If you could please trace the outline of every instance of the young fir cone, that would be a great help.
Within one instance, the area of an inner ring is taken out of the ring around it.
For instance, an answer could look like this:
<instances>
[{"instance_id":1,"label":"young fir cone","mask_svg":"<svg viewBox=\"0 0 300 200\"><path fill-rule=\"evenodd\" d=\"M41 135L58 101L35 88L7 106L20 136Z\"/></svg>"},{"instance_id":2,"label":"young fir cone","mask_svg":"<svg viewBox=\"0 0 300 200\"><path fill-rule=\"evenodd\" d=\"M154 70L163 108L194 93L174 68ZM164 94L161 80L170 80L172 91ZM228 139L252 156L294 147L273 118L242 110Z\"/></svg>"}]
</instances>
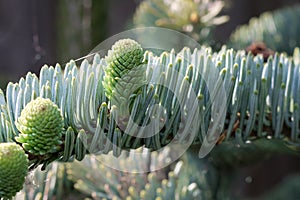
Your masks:
<instances>
[{"instance_id":1,"label":"young fir cone","mask_svg":"<svg viewBox=\"0 0 300 200\"><path fill-rule=\"evenodd\" d=\"M124 130L126 126L130 113L131 96L137 93L140 88L146 83L146 70L143 59L144 55L143 50L140 44L135 41L131 39L123 39L116 42L108 52L108 54L105 58L107 65L105 71L105 75L103 81L103 86L105 90L106 95L110 101L110 104L115 107L115 116L117 121L118 127Z\"/></svg>"},{"instance_id":2,"label":"young fir cone","mask_svg":"<svg viewBox=\"0 0 300 200\"><path fill-rule=\"evenodd\" d=\"M113 45L111 50L108 51L108 54L105 59L107 63L107 67L105 70L105 74L104 78L103 85L106 91L106 95L110 100L114 94L116 95L114 90L118 81L122 80L123 81L128 81L123 79L129 75L130 77L142 79L140 75L141 70L135 71L133 68L138 67L142 64L143 56L143 50L140 44L135 41L131 39L123 39L118 41ZM118 91L123 93L124 91ZM134 74L130 73L134 72ZM131 81L130 83L132 83L132 79ZM120 95L123 96L125 95Z\"/></svg>"},{"instance_id":3,"label":"young fir cone","mask_svg":"<svg viewBox=\"0 0 300 200\"><path fill-rule=\"evenodd\" d=\"M62 117L58 106L49 99L38 97L38 98L28 103L22 111L21 114L16 123L16 127L20 132L19 136L15 138L17 142L22 143L23 148L30 153L34 155L44 155L55 152L59 149L59 145L62 143L61 138L64 125L63 117Z\"/></svg>"},{"instance_id":4,"label":"young fir cone","mask_svg":"<svg viewBox=\"0 0 300 200\"><path fill-rule=\"evenodd\" d=\"M14 143L0 143L0 198L7 199L11 199L19 191L23 188L24 181L28 171L28 160L26 155L24 151L18 144Z\"/></svg>"}]
</instances>

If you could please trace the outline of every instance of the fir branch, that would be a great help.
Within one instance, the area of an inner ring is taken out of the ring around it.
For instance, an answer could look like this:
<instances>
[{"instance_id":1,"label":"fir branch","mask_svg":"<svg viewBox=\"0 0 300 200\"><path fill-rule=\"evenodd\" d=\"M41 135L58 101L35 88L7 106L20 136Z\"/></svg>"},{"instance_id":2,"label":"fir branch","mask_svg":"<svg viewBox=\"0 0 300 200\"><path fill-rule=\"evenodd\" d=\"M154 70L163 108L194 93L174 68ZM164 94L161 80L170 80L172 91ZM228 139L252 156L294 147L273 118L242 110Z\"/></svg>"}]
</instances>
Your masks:
<instances>
[{"instance_id":1,"label":"fir branch","mask_svg":"<svg viewBox=\"0 0 300 200\"><path fill-rule=\"evenodd\" d=\"M112 151L115 156L119 156L122 149L134 149L143 146L152 150L156 150L169 144L174 137L174 133L189 123L188 129L183 130L182 141L187 141L186 132L194 129L197 133L194 139L194 143L202 143L211 121L211 110L214 99L208 93L214 94L218 89L219 84L223 85L228 96L226 119L224 131L220 138L219 143L233 139L242 144L249 140L270 137L282 140L286 144L294 151L299 151L299 77L299 54L295 53L295 57L289 57L284 54L277 53L265 63L260 55L255 57L242 51L236 51L224 48L218 52L203 47L199 49L190 50L186 48L177 54L173 51L163 53L158 57L149 52L144 53L147 64L146 70L147 80L155 79L160 81L165 87L158 84L149 84L133 97L132 106L130 112L135 123L145 125L151 120L159 119L157 126L159 133L147 138L138 137L142 130L138 130L128 122L126 129L132 131L133 135L125 134L123 129L117 126L115 109L105 95L103 80L105 73L106 61L98 55L95 55L93 62L83 61L79 69L74 61L70 61L63 72L59 64L54 67L44 66L41 70L39 78L34 74L29 73L17 83L9 83L6 89L6 96L1 90L0 95L1 112L0 117L0 136L1 142L15 141L15 137L20 134L15 124L26 104L38 97L48 98L58 105L64 120L63 142L61 151L56 152L45 158L29 155L30 163L32 168L41 164L45 166L56 159L66 161L75 158L81 160L86 153L107 153ZM182 113L177 107L189 97L189 92L191 88L196 92L201 109L200 116L201 121L193 121L193 113ZM219 70L215 91L209 91L203 77L209 77L211 67ZM149 106L159 103L165 107L167 116L163 117L154 112L149 112ZM170 93L167 87L176 89L186 98L177 101L175 96ZM185 77L182 82L170 72L173 68ZM184 83L190 84L189 88L184 88Z\"/></svg>"}]
</instances>

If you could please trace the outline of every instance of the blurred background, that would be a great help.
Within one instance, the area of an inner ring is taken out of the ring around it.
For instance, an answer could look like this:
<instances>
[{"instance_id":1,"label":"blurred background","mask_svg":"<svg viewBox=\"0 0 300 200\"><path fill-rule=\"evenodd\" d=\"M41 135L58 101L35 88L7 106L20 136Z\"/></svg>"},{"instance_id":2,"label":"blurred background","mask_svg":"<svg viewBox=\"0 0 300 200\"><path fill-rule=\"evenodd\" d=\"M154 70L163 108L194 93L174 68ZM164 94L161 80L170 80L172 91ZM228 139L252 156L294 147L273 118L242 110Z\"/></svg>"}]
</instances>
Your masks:
<instances>
[{"instance_id":1,"label":"blurred background","mask_svg":"<svg viewBox=\"0 0 300 200\"><path fill-rule=\"evenodd\" d=\"M98 44L107 38L122 31L135 27L155 25L174 29L185 33L197 40L201 44L211 45L216 50L224 44L235 47L247 48L247 41L243 47L233 44L240 39L230 39L232 34L239 25L247 24L252 17L257 17L265 11L270 11L296 5L299 0L232 0L216 1L222 3L212 3L207 0L194 0L192 4L182 4L185 0L175 0L177 7L169 0L148 0L144 1L138 0L44 0L9 0L0 0L0 87L5 90L6 84L10 81L15 82L29 71L37 73L44 64L53 65L57 63L63 64L72 59L79 58L86 55ZM232 191L238 195L243 194L254 195L262 192L273 184L278 184L288 173L297 172L300 168L300 163L293 157L285 156L272 159L241 170ZM255 184L249 185L245 178L255 176ZM272 47L276 50L289 50ZM188 18L184 18L184 13L188 14ZM299 45L296 41L290 45ZM294 22L298 24L298 17ZM261 29L257 26L253 29ZM199 6L197 11L195 5ZM184 8L188 9L182 12Z\"/></svg>"},{"instance_id":2,"label":"blurred background","mask_svg":"<svg viewBox=\"0 0 300 200\"><path fill-rule=\"evenodd\" d=\"M7 81L17 81L20 77L25 75L29 70L37 73L43 64L53 65L58 62L64 63L71 59L79 58L89 53L90 50L105 39L115 34L135 26L133 22L134 15L142 1L140 0L91 0L45 0L41 1L35 0L21 1L23 0L0 0L0 83L2 88L6 85ZM216 26L212 33L214 42L222 44L227 42L229 37L232 32L238 25L247 23L251 17L258 16L263 12L273 10L287 6L294 5L298 0L274 0L271 2L267 0L225 0L224 5L220 12L220 15L227 15L231 18L226 22Z\"/></svg>"}]
</instances>

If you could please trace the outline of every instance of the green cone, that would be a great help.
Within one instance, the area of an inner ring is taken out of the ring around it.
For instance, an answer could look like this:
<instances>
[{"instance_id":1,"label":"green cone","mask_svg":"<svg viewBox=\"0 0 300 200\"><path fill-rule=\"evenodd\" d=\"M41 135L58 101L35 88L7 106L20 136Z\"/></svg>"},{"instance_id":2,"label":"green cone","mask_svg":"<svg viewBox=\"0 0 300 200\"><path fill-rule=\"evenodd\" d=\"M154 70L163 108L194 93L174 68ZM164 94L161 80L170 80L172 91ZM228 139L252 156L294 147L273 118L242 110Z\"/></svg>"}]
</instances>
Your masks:
<instances>
[{"instance_id":1,"label":"green cone","mask_svg":"<svg viewBox=\"0 0 300 200\"><path fill-rule=\"evenodd\" d=\"M106 96L111 99L113 91L116 85L118 80L126 78L123 76L126 75L136 67L142 64L143 56L143 50L140 44L135 41L131 39L123 39L118 41L113 45L111 50L108 51L108 54L105 59L107 63L107 67L105 70L105 74L104 78L103 85L106 91ZM138 73L134 71L134 75L129 74L129 78L134 76L139 78L143 78L137 75Z\"/></svg>"},{"instance_id":2,"label":"green cone","mask_svg":"<svg viewBox=\"0 0 300 200\"><path fill-rule=\"evenodd\" d=\"M19 136L15 138L17 142L21 143L25 150L32 154L37 155L43 155L56 152L59 148L59 146L62 142L61 140L64 123L63 118L60 113L59 107L49 99L45 99L40 97L28 103L22 111L21 115L16 123L16 127L20 132Z\"/></svg>"},{"instance_id":3,"label":"green cone","mask_svg":"<svg viewBox=\"0 0 300 200\"><path fill-rule=\"evenodd\" d=\"M28 160L26 155L22 148L17 144L15 143L0 143L0 198L9 199L16 195L16 193L22 189L28 170Z\"/></svg>"}]
</instances>

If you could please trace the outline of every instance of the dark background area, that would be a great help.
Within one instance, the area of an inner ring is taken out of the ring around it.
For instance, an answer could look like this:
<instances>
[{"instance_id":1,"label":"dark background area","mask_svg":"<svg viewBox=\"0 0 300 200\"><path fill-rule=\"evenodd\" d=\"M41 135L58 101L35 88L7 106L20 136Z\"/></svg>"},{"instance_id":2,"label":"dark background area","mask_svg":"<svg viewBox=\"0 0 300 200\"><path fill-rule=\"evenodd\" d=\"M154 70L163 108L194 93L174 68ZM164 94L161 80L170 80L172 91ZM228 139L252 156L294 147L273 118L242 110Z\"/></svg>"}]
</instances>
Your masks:
<instances>
[{"instance_id":1,"label":"dark background area","mask_svg":"<svg viewBox=\"0 0 300 200\"><path fill-rule=\"evenodd\" d=\"M136 7L141 2L137 0L84 0L80 1L76 0L30 0L26 1L20 0L0 0L0 83L2 88L6 85L7 81L17 81L20 77L25 75L29 70L37 73L43 64L53 65L58 62L64 63L71 59L79 58L89 53L92 48L105 39L128 28L131 19ZM223 13L230 16L230 21L217 27L215 31L215 38L222 43L225 43L231 33L238 25L247 23L250 18L254 16L259 16L262 12L275 9L294 4L298 0L275 0L271 1L267 0L226 0L227 4Z\"/></svg>"},{"instance_id":2,"label":"dark background area","mask_svg":"<svg viewBox=\"0 0 300 200\"><path fill-rule=\"evenodd\" d=\"M54 65L58 62L63 64L69 60L79 58L88 54L90 50L102 41L109 37L126 29L129 25L136 7L140 1L126 0L84 0L80 1L76 0L9 0L0 0L0 85L3 90L8 81L17 81L29 71L38 73L40 68L45 64ZM275 184L279 183L287 174L300 168L300 163L293 157L279 157L242 170L235 186L234 192L238 195L242 193L252 194L262 192L269 187L270 183ZM225 44L231 32L239 25L247 23L251 17L258 16L264 11L273 10L299 2L298 0L224 0L228 3L222 14L230 15L230 21L217 27L214 34L217 41ZM244 180L249 174L253 179L251 188Z\"/></svg>"}]
</instances>

